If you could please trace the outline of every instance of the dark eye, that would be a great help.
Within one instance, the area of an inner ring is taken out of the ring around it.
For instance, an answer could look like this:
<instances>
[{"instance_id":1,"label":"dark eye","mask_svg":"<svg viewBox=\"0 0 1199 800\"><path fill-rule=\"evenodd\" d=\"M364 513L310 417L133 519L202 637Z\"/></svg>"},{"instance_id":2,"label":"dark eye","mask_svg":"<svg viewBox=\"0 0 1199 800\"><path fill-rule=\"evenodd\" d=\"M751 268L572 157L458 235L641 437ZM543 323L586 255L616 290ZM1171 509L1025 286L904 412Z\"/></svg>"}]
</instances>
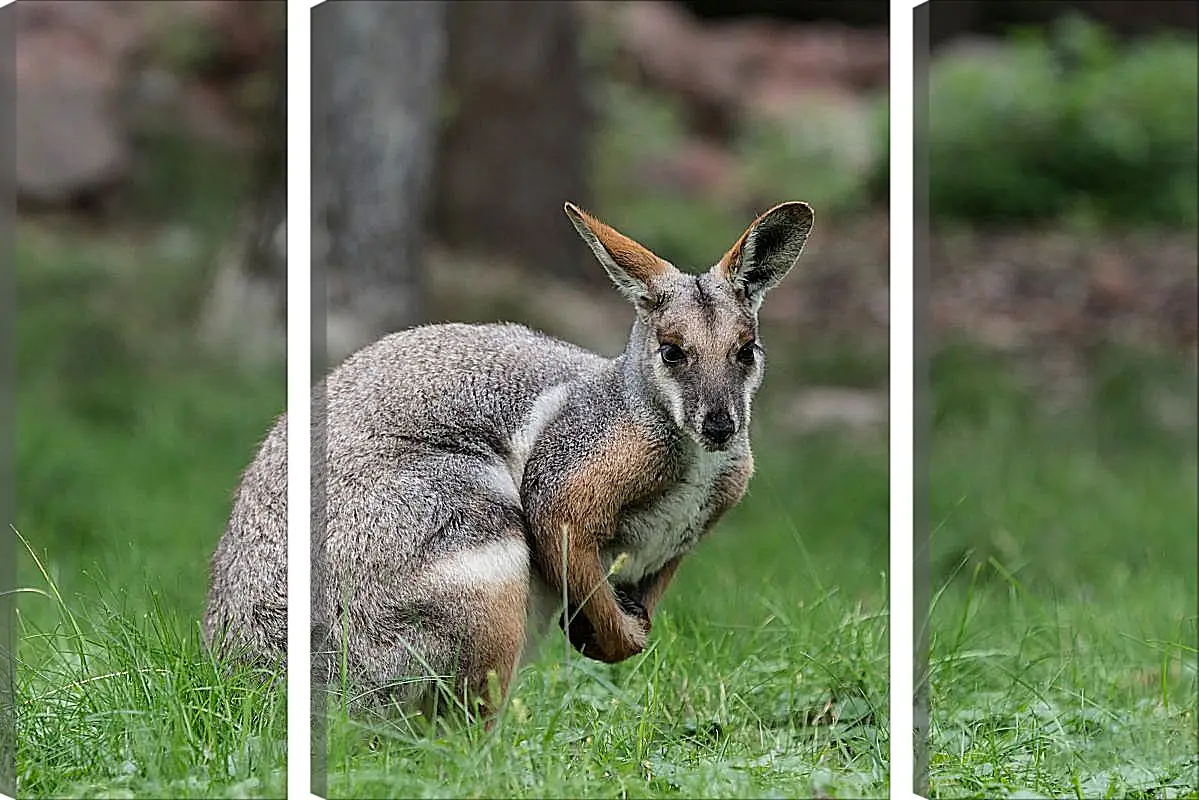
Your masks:
<instances>
[{"instance_id":1,"label":"dark eye","mask_svg":"<svg viewBox=\"0 0 1199 800\"><path fill-rule=\"evenodd\" d=\"M686 354L679 346L669 343L664 343L659 347L659 352L664 363L671 365L677 365L682 363L686 358Z\"/></svg>"},{"instance_id":2,"label":"dark eye","mask_svg":"<svg viewBox=\"0 0 1199 800\"><path fill-rule=\"evenodd\" d=\"M756 358L756 342L750 341L738 350L736 357L739 362L745 365L754 365Z\"/></svg>"}]
</instances>

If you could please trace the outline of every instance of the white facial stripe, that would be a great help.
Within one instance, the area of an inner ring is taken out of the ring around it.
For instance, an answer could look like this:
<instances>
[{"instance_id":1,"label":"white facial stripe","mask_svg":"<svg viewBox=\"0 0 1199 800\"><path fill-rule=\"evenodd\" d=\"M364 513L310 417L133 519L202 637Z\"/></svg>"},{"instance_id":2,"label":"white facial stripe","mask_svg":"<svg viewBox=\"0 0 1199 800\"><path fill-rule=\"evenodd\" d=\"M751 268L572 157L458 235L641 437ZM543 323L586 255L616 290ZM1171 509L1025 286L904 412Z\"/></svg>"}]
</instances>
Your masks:
<instances>
[{"instance_id":1,"label":"white facial stripe","mask_svg":"<svg viewBox=\"0 0 1199 800\"><path fill-rule=\"evenodd\" d=\"M669 405L672 417L674 421L679 428L686 428L686 421L683 397L676 382L672 379L668 377L660 383L661 388Z\"/></svg>"},{"instance_id":2,"label":"white facial stripe","mask_svg":"<svg viewBox=\"0 0 1199 800\"><path fill-rule=\"evenodd\" d=\"M527 545L523 538L515 536L510 537L461 551L435 562L427 574L427 580L438 587L459 589L470 588L483 588L527 581L529 573L529 553Z\"/></svg>"}]
</instances>

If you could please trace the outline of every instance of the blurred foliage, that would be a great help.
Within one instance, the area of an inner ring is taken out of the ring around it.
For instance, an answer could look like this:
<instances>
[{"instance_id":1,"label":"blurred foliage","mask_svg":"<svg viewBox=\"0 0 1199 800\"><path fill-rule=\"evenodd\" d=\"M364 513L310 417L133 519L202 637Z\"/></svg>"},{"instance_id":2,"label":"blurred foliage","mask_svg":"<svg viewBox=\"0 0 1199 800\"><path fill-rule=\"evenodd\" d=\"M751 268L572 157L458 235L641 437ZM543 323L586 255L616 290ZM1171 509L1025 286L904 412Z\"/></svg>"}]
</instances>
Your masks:
<instances>
[{"instance_id":1,"label":"blurred foliage","mask_svg":"<svg viewBox=\"0 0 1199 800\"><path fill-rule=\"evenodd\" d=\"M1089 357L1085 374L1060 413L1046 410L1047 386L1035 370L1025 374L1011 356L959 337L946 340L932 355L929 373L933 433L949 434L962 429L1004 429L1015 438L1026 437L1049 441L1071 436L1091 443L1106 453L1129 453L1143 450L1178 454L1193 451L1199 428L1199 394L1193 361L1168 352L1156 353L1115 343L1101 344ZM1177 426L1185 420L1190 420L1181 432ZM1168 410L1175 407L1184 409L1177 414Z\"/></svg>"},{"instance_id":2,"label":"blurred foliage","mask_svg":"<svg viewBox=\"0 0 1199 800\"><path fill-rule=\"evenodd\" d=\"M252 187L249 160L246 156L215 145L205 143L169 124L147 124L137 131L136 139L138 154L134 176L121 200L121 223L137 228L171 225L185 227L193 232L198 239L211 245L230 233L242 209L240 201ZM219 201L215 198L234 198L234 202Z\"/></svg>"},{"instance_id":3,"label":"blurred foliage","mask_svg":"<svg viewBox=\"0 0 1199 800\"><path fill-rule=\"evenodd\" d=\"M885 92L866 97L808 97L803 106L779 118L739 119L728 143L711 142L718 148L726 148L733 161L733 187L724 195L702 194L656 186L637 177L637 169L669 159L697 137L688 120L688 111L682 98L640 84L617 58L614 36L600 24L588 27L584 41L586 58L598 76L590 88L601 120L593 151L591 173L596 209L614 226L637 229L639 241L657 252L670 253L680 266L692 268L709 265L741 234L748 217L783 199L802 198L818 208L822 218L847 217L885 205L888 199L889 97Z\"/></svg>"},{"instance_id":4,"label":"blurred foliage","mask_svg":"<svg viewBox=\"0 0 1199 800\"><path fill-rule=\"evenodd\" d=\"M17 526L50 567L67 594L90 590L84 572L99 570L113 586L156 586L168 607L184 610L185 619L198 613L203 600L203 567L222 529L237 478L273 416L283 410L286 392L282 364L252 373L201 346L196 333L218 267L240 237L239 224L249 188L249 157L208 143L164 123L142 130L138 169L115 218L102 228L94 220L54 218L22 221L16 232L16 287L20 311L15 321L18 386L16 415ZM150 600L134 589L129 600L135 610ZM22 580L29 580L28 561L21 560Z\"/></svg>"},{"instance_id":5,"label":"blurred foliage","mask_svg":"<svg viewBox=\"0 0 1199 800\"><path fill-rule=\"evenodd\" d=\"M889 145L889 95L884 92L874 94L863 102L821 102L814 99L785 120L751 120L746 123L737 143L737 153L744 166L747 182L754 192L785 199L800 194L818 204L825 213L839 216L868 208L874 200L874 184L880 168L886 168Z\"/></svg>"},{"instance_id":6,"label":"blurred foliage","mask_svg":"<svg viewBox=\"0 0 1199 800\"><path fill-rule=\"evenodd\" d=\"M221 39L221 32L210 25L199 24L188 18L169 14L164 8L159 7L158 11L169 24L159 35L148 39L149 59L174 73L193 74L209 72L219 65L225 44Z\"/></svg>"},{"instance_id":7,"label":"blurred foliage","mask_svg":"<svg viewBox=\"0 0 1199 800\"><path fill-rule=\"evenodd\" d=\"M196 581L222 528L237 477L273 416L284 408L284 383L282 366L254 375L203 353L195 343L192 322L198 302L195 261L172 258L162 242L102 241L70 238L24 226L18 234L17 274L21 311L17 319L17 526L57 574L66 593L85 589L85 573L98 568L114 586L155 585L170 606L196 615L203 600L203 582ZM135 590L129 600L136 607L147 599Z\"/></svg>"},{"instance_id":8,"label":"blurred foliage","mask_svg":"<svg viewBox=\"0 0 1199 800\"><path fill-rule=\"evenodd\" d=\"M1194 41L1163 35L1119 46L1105 29L1077 17L1068 17L1047 31L1026 31L994 49L960 50L938 58L931 68L929 138L931 212L935 219L995 223L1021 223L1056 220L1094 226L1127 225L1191 226L1199 222L1199 50Z\"/></svg>"},{"instance_id":9,"label":"blurred foliage","mask_svg":"<svg viewBox=\"0 0 1199 800\"><path fill-rule=\"evenodd\" d=\"M213 80L228 92L239 112L252 116L269 113L274 108L278 91L285 88L277 86L281 75L269 65L276 57L272 51L255 67L248 69L242 61L245 56L232 41L228 31L206 19L179 13L165 3L146 8L158 32L146 40L145 60L178 79L186 80L198 78ZM277 0L266 2L259 1L239 11L241 21L255 28L247 35L265 34L275 38L266 47L271 49L284 47L286 23L286 4Z\"/></svg>"},{"instance_id":10,"label":"blurred foliage","mask_svg":"<svg viewBox=\"0 0 1199 800\"><path fill-rule=\"evenodd\" d=\"M889 107L886 95L872 98L861 107L832 105L838 119L826 122L812 118L745 122L739 130L732 148L740 191L723 198L656 189L629 180L630 163L647 164L669 157L690 136L680 101L665 94L618 81L602 80L599 92L603 121L593 155L592 180L597 206L615 227L637 228L639 241L657 252L671 253L680 265L694 267L710 265L741 233L748 217L762 204L800 196L831 218L861 213L886 200ZM858 131L852 141L842 139L839 132L852 128Z\"/></svg>"},{"instance_id":11,"label":"blurred foliage","mask_svg":"<svg viewBox=\"0 0 1199 800\"><path fill-rule=\"evenodd\" d=\"M768 352L770 376L761 389L763 400L777 393L788 398L796 385L831 386L864 389L881 389L886 387L890 374L888 350L863 342L859 336L831 334L818 340L806 341L802 346L780 347L771 346Z\"/></svg>"},{"instance_id":12,"label":"blurred foliage","mask_svg":"<svg viewBox=\"0 0 1199 800\"><path fill-rule=\"evenodd\" d=\"M682 103L678 98L617 80L601 79L595 83L602 120L593 150L592 185L597 209L601 209L607 220L619 229L638 230L638 240L655 252L672 254L672 259L683 268L695 268L713 262L739 234L738 226L744 222L730 205L705 197L680 193L654 192L629 180L631 162L650 164L669 157L688 135Z\"/></svg>"}]
</instances>

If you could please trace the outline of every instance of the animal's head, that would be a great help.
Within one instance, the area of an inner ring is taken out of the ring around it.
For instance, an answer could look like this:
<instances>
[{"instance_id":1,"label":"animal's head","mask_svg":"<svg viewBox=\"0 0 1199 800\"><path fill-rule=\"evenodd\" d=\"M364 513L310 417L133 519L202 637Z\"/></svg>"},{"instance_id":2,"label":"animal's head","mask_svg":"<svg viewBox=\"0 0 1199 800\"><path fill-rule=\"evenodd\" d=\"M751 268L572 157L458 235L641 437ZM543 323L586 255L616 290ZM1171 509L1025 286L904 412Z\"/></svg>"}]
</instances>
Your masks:
<instances>
[{"instance_id":1,"label":"animal's head","mask_svg":"<svg viewBox=\"0 0 1199 800\"><path fill-rule=\"evenodd\" d=\"M812 209L803 202L786 202L771 209L754 221L715 266L701 274L686 274L652 252L568 202L564 210L623 295L634 305L637 314L626 354L649 389L682 429L709 451L724 450L747 431L753 397L763 377L764 352L758 338L758 310L765 294L787 275L799 258L812 226Z\"/></svg>"}]
</instances>

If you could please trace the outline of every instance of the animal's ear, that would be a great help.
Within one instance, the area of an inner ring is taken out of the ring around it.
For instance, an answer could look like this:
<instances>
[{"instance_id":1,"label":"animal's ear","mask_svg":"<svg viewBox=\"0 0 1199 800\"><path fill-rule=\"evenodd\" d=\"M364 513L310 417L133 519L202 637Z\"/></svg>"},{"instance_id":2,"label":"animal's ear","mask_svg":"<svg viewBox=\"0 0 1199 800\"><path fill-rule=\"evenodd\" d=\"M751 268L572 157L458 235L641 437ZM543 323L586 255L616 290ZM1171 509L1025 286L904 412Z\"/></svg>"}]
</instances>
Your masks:
<instances>
[{"instance_id":1,"label":"animal's ear","mask_svg":"<svg viewBox=\"0 0 1199 800\"><path fill-rule=\"evenodd\" d=\"M805 202L793 201L778 205L763 214L753 222L713 269L714 273L732 283L743 302L755 311L760 307L764 295L787 275L798 260L810 233L813 222L813 211Z\"/></svg>"},{"instance_id":2,"label":"animal's ear","mask_svg":"<svg viewBox=\"0 0 1199 800\"><path fill-rule=\"evenodd\" d=\"M622 293L641 310L648 311L657 304L659 296L656 286L657 280L675 270L673 266L640 244L622 234L568 201L565 205L565 212L579 234L590 247L611 279Z\"/></svg>"}]
</instances>

